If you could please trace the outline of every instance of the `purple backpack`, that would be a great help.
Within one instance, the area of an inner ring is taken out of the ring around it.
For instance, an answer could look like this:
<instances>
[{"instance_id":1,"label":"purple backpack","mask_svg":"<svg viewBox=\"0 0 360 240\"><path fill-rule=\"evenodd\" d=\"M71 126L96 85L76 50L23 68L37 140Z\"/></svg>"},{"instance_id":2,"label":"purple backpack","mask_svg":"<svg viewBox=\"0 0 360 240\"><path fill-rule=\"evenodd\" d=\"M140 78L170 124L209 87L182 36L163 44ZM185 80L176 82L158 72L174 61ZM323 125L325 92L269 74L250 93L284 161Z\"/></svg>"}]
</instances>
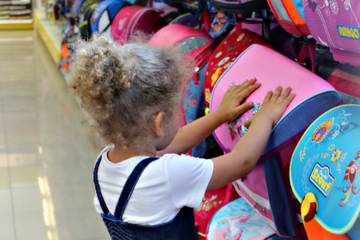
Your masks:
<instances>
[{"instance_id":1,"label":"purple backpack","mask_svg":"<svg viewBox=\"0 0 360 240\"><path fill-rule=\"evenodd\" d=\"M335 59L340 62L344 63L348 63L356 66L360 66L360 60L359 56L360 52L360 1L356 0L341 0L343 1L335 0L304 0L304 8L305 20L312 35L319 43L329 47Z\"/></svg>"}]
</instances>

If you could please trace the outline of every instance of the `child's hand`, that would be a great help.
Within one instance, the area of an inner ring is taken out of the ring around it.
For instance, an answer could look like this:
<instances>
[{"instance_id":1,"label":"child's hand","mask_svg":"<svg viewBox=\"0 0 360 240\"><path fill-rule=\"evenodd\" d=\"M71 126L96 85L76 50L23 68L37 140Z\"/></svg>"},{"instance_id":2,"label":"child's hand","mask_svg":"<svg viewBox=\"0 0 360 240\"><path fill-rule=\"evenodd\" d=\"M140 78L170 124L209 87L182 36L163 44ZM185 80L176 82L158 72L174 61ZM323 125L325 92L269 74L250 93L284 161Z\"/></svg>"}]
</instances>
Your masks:
<instances>
[{"instance_id":1,"label":"child's hand","mask_svg":"<svg viewBox=\"0 0 360 240\"><path fill-rule=\"evenodd\" d=\"M240 85L236 85L230 88L225 94L220 106L216 112L218 113L220 118L222 122L230 122L237 118L240 115L244 113L253 107L253 103L251 102L242 103L249 95L259 88L261 84L256 82L256 79L252 79L246 81Z\"/></svg>"},{"instance_id":2,"label":"child's hand","mask_svg":"<svg viewBox=\"0 0 360 240\"><path fill-rule=\"evenodd\" d=\"M294 98L295 94L290 92L293 90L289 87L283 90L284 89L280 86L276 88L274 92L272 91L268 92L264 99L262 106L260 110L254 117L256 117L256 115L261 116L259 115L264 116L268 118L272 123L274 126L281 117L287 107L291 102Z\"/></svg>"}]
</instances>

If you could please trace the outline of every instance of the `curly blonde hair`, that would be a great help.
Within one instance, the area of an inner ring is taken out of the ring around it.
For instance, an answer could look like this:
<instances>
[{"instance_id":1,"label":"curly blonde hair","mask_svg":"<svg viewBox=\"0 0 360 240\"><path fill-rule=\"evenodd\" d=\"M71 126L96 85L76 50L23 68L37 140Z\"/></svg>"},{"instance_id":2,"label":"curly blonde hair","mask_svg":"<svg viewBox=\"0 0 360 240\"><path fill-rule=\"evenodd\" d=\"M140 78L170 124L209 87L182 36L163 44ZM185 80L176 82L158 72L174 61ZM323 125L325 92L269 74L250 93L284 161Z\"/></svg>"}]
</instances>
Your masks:
<instances>
[{"instance_id":1,"label":"curly blonde hair","mask_svg":"<svg viewBox=\"0 0 360 240\"><path fill-rule=\"evenodd\" d=\"M73 75L72 88L80 98L82 107L90 114L95 121L100 132L106 142L120 144L125 147L135 146L139 139L149 136L149 123L157 112L164 112L168 115L173 113L179 99L180 88L183 80L189 72L188 67L177 53L156 48L142 42L130 42L122 45L111 43L103 38L97 38L89 42L84 42L79 45Z\"/></svg>"}]
</instances>

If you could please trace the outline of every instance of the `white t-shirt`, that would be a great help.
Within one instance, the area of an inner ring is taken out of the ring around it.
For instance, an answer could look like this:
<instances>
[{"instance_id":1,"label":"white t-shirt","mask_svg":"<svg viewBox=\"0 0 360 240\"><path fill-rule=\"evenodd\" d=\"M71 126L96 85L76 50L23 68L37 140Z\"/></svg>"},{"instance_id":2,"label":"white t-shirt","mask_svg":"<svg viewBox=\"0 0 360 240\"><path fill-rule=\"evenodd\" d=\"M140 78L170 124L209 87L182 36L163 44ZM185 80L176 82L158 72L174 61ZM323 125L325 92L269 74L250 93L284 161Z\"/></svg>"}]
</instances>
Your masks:
<instances>
[{"instance_id":1,"label":"white t-shirt","mask_svg":"<svg viewBox=\"0 0 360 240\"><path fill-rule=\"evenodd\" d=\"M200 206L213 172L213 165L212 161L193 157L187 155L165 154L155 161L149 164L142 174L136 186L123 215L123 220L126 222L143 225L154 225L168 222L174 218L182 207L187 206L187 207L196 208ZM144 156L137 156L118 163L113 163L107 158L107 154L112 146L107 146L101 154L102 158L99 168L98 177L101 191L109 211L113 214L123 187L128 177L138 163L148 157ZM94 201L97 212L102 213L100 205L96 195L95 194Z\"/></svg>"}]
</instances>

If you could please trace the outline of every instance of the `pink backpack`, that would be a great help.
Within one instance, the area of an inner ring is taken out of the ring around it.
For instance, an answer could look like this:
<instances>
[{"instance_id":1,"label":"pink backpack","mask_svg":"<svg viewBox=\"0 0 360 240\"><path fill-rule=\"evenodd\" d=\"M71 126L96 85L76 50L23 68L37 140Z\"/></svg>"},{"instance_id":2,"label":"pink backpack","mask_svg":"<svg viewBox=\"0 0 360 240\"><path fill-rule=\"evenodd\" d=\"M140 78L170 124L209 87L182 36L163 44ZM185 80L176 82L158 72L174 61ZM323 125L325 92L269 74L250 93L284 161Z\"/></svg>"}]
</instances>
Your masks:
<instances>
[{"instance_id":1,"label":"pink backpack","mask_svg":"<svg viewBox=\"0 0 360 240\"><path fill-rule=\"evenodd\" d=\"M206 106L205 113L206 115L209 111L211 93L217 81L222 74L236 59L242 52L254 43L261 44L265 45L265 41L258 35L254 33L247 30L242 29L242 25L238 23L230 33L217 47L213 53L210 58L205 75L205 98Z\"/></svg>"},{"instance_id":2,"label":"pink backpack","mask_svg":"<svg viewBox=\"0 0 360 240\"><path fill-rule=\"evenodd\" d=\"M112 24L111 28L111 32L112 38L116 41L121 43L127 41L134 33L139 31L148 34L156 32L158 30L165 24L163 20L160 16L160 13L151 8L142 7L142 6L133 5L131 6L127 6L121 9L116 16Z\"/></svg>"},{"instance_id":3,"label":"pink backpack","mask_svg":"<svg viewBox=\"0 0 360 240\"><path fill-rule=\"evenodd\" d=\"M182 126L194 120L203 115L205 106L203 93L204 91L204 74L207 62L212 50L212 41L208 35L203 32L194 29L190 27L178 24L170 24L160 30L150 39L149 43L156 47L162 48L177 47L183 56L192 60L194 64L194 73L192 78L185 82L182 91L183 104L179 111L181 116L181 124ZM207 148L204 142L192 150L192 156L202 156Z\"/></svg>"},{"instance_id":4,"label":"pink backpack","mask_svg":"<svg viewBox=\"0 0 360 240\"><path fill-rule=\"evenodd\" d=\"M189 57L195 61L195 65L201 68L206 62L211 53L212 42L208 35L200 31L194 29L190 27L178 24L169 24L161 29L150 39L149 43L154 46L163 48L175 46L180 46L180 51L182 51L183 55Z\"/></svg>"},{"instance_id":5,"label":"pink backpack","mask_svg":"<svg viewBox=\"0 0 360 240\"><path fill-rule=\"evenodd\" d=\"M304 0L304 7L305 19L312 36L320 43L329 47L332 52L335 59L343 63L348 63L356 66L360 66L360 1L354 0L344 0L340 1L336 0Z\"/></svg>"},{"instance_id":6,"label":"pink backpack","mask_svg":"<svg viewBox=\"0 0 360 240\"><path fill-rule=\"evenodd\" d=\"M278 234L289 237L297 237L301 234L296 218L290 196L289 185L287 178L291 154L302 132L313 120L328 109L340 103L341 99L331 85L316 75L287 58L265 46L254 44L244 51L222 75L213 90L211 98L210 111L216 111L227 89L234 84L239 84L248 79L255 77L263 85L247 99L255 103L254 108L232 123L221 125L214 133L214 137L225 152L231 151L238 139L246 133L247 129L243 124L259 110L264 97L269 90L273 90L277 85L290 86L297 95L273 130L267 147L260 162L255 169L244 178L235 182L236 191L243 197L263 216L275 224Z\"/></svg>"}]
</instances>

